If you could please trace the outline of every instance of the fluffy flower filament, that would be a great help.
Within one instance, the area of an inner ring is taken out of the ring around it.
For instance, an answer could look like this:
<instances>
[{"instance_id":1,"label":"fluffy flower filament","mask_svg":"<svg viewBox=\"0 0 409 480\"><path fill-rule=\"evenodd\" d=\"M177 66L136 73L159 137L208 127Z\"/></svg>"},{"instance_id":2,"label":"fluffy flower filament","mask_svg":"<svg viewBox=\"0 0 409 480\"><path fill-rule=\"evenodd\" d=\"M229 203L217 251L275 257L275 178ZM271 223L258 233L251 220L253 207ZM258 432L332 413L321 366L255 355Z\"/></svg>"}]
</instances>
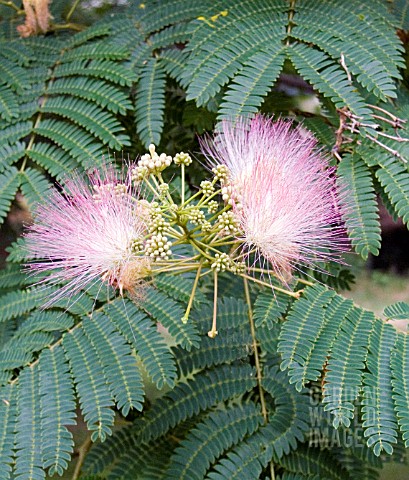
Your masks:
<instances>
[{"instance_id":1,"label":"fluffy flower filament","mask_svg":"<svg viewBox=\"0 0 409 480\"><path fill-rule=\"evenodd\" d=\"M208 334L213 338L216 334L218 275L226 271L263 285L270 285L254 275L274 275L284 284L283 289L272 283L271 287L296 297L300 294L288 288L289 279L299 267L316 267L318 261L337 260L346 248L336 190L327 161L315 148L315 141L309 134L285 121L274 122L260 115L250 121L243 119L234 124L226 122L213 140L208 139L203 142L203 149L209 160L212 177L201 182L198 191L188 196L185 191L185 170L192 162L191 157L182 152L173 157L157 153L153 144L137 164L130 165L126 174L118 174L113 167L99 174L94 172L85 180L78 175L67 182L64 192L54 191L48 202L38 207L35 219L26 236L28 251L35 259L29 267L33 272L50 274L41 283L61 285L55 296L47 302L46 307L78 290L85 290L97 282L106 283L118 289L121 296L126 291L137 297L147 279L163 272L179 273L197 271L183 322L187 322L199 281L206 274L213 273L214 295L214 311L212 327ZM180 191L174 200L175 190L163 179L171 162L181 168Z\"/></svg>"}]
</instances>

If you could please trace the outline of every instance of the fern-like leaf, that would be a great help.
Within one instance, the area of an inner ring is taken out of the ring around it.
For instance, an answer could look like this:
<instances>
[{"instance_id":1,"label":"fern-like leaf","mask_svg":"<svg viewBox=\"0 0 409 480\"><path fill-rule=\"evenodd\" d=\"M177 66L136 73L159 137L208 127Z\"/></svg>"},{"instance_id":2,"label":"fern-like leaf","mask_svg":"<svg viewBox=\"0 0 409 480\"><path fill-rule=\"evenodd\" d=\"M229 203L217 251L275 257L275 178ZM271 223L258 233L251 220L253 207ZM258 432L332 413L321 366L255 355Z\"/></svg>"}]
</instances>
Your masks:
<instances>
[{"instance_id":1,"label":"fern-like leaf","mask_svg":"<svg viewBox=\"0 0 409 480\"><path fill-rule=\"evenodd\" d=\"M8 263L5 268L0 271L0 288L4 289L6 288L19 286L25 283L27 279L25 275L22 273L20 265L16 265L14 264Z\"/></svg>"},{"instance_id":2,"label":"fern-like leaf","mask_svg":"<svg viewBox=\"0 0 409 480\"><path fill-rule=\"evenodd\" d=\"M6 321L12 318L19 316L32 310L41 304L44 294L41 290L33 288L29 290L19 290L10 292L0 297L0 321Z\"/></svg>"},{"instance_id":3,"label":"fern-like leaf","mask_svg":"<svg viewBox=\"0 0 409 480\"><path fill-rule=\"evenodd\" d=\"M46 350L41 354L39 362L40 378L41 412L41 426L43 447L42 451L43 459L43 468L48 470L49 475L57 474L61 476L67 468L70 460L74 445L72 433L65 427L69 425L75 425L75 411L76 407L71 376L61 345L54 348Z\"/></svg>"},{"instance_id":4,"label":"fern-like leaf","mask_svg":"<svg viewBox=\"0 0 409 480\"><path fill-rule=\"evenodd\" d=\"M35 128L35 132L40 135L50 139L67 151L81 162L88 166L90 162L97 165L101 165L101 159L104 152L103 145L97 142L95 137L76 125L57 120L47 119L41 122L39 126Z\"/></svg>"},{"instance_id":5,"label":"fern-like leaf","mask_svg":"<svg viewBox=\"0 0 409 480\"><path fill-rule=\"evenodd\" d=\"M48 171L48 172L59 180L67 179L74 169L78 167L78 164L70 154L53 144L40 142L36 142L31 148L26 151L27 156Z\"/></svg>"},{"instance_id":6,"label":"fern-like leaf","mask_svg":"<svg viewBox=\"0 0 409 480\"><path fill-rule=\"evenodd\" d=\"M168 479L201 480L212 463L226 450L236 444L246 436L251 434L263 423L259 408L253 402L243 406L235 406L224 411L212 413L190 431L172 456L171 462L166 474Z\"/></svg>"},{"instance_id":7,"label":"fern-like leaf","mask_svg":"<svg viewBox=\"0 0 409 480\"><path fill-rule=\"evenodd\" d=\"M302 380L304 384L310 381L317 381L321 375L326 363L328 354L331 350L334 343L338 336L341 327L347 316L353 307L353 302L338 295L336 295L331 301L325 310L325 315L324 320L317 333L317 337L305 360L303 367Z\"/></svg>"},{"instance_id":8,"label":"fern-like leaf","mask_svg":"<svg viewBox=\"0 0 409 480\"><path fill-rule=\"evenodd\" d=\"M324 395L325 410L330 412L335 416L333 423L336 429L340 425L349 426L354 414L354 402L358 396L360 390L367 352L369 337L375 319L373 313L354 307L348 314L332 347L331 355L326 366L327 372L325 376Z\"/></svg>"},{"instance_id":9,"label":"fern-like leaf","mask_svg":"<svg viewBox=\"0 0 409 480\"><path fill-rule=\"evenodd\" d=\"M154 59L150 59L144 67L137 87L135 107L137 131L143 144L147 147L151 143L158 145L160 141L161 134L163 129L165 100L164 96L165 78L165 74L160 62Z\"/></svg>"},{"instance_id":10,"label":"fern-like leaf","mask_svg":"<svg viewBox=\"0 0 409 480\"><path fill-rule=\"evenodd\" d=\"M304 446L299 446L297 450L279 459L279 464L287 470L285 471L307 475L308 480L310 475L318 477L319 479L338 480L350 480L351 478L346 470L328 450L315 448Z\"/></svg>"},{"instance_id":11,"label":"fern-like leaf","mask_svg":"<svg viewBox=\"0 0 409 480\"><path fill-rule=\"evenodd\" d=\"M182 375L186 375L200 369L231 362L237 360L246 358L251 350L252 346L252 340L249 331L238 331L234 329L223 329L223 335L218 336L214 339L210 339L206 334L201 340L200 348L193 350L190 355L186 355L186 351L180 347L174 348L175 356L178 362L178 367Z\"/></svg>"},{"instance_id":12,"label":"fern-like leaf","mask_svg":"<svg viewBox=\"0 0 409 480\"><path fill-rule=\"evenodd\" d=\"M396 97L396 87L394 79L401 77L396 65L401 63L401 47L388 21L390 18L387 11L372 11L367 3L365 7L367 18L360 17L357 11L345 9L344 6L335 1L316 0L313 2L303 1L296 5L295 24L291 31L291 35L307 44L312 43L328 53L334 60L339 61L343 55L345 64L350 72L362 86L383 100L387 97ZM378 7L381 2L374 2ZM388 55L392 55L393 61ZM316 12L320 12L319 17Z\"/></svg>"},{"instance_id":13,"label":"fern-like leaf","mask_svg":"<svg viewBox=\"0 0 409 480\"><path fill-rule=\"evenodd\" d=\"M21 142L17 142L12 145L5 143L0 147L0 173L24 156L25 149L25 145Z\"/></svg>"},{"instance_id":14,"label":"fern-like leaf","mask_svg":"<svg viewBox=\"0 0 409 480\"><path fill-rule=\"evenodd\" d=\"M39 383L39 370L38 364L32 367L24 369L19 376L17 407L18 414L16 424L16 457L14 471L16 479L23 480L39 480L45 478L45 473L43 469L42 452L40 408Z\"/></svg>"},{"instance_id":15,"label":"fern-like leaf","mask_svg":"<svg viewBox=\"0 0 409 480\"><path fill-rule=\"evenodd\" d=\"M164 292L176 300L183 302L188 303L192 292L195 276L196 275L186 275L184 276L180 275L160 274L155 280L155 287ZM209 303L202 290L196 290L193 301L193 306L198 308L200 304Z\"/></svg>"},{"instance_id":16,"label":"fern-like leaf","mask_svg":"<svg viewBox=\"0 0 409 480\"><path fill-rule=\"evenodd\" d=\"M254 305L254 309L253 314L256 328L266 326L269 330L273 328L275 321L276 323L286 310L288 306L290 299L288 295L285 295L279 292L275 292L273 295L262 292L258 295Z\"/></svg>"},{"instance_id":17,"label":"fern-like leaf","mask_svg":"<svg viewBox=\"0 0 409 480\"><path fill-rule=\"evenodd\" d=\"M148 442L158 438L180 422L208 408L231 397L241 395L255 386L256 382L253 368L248 365L242 365L234 366L224 365L215 370L197 374L194 382L180 383L170 392L155 403L138 426L138 436L142 442Z\"/></svg>"},{"instance_id":18,"label":"fern-like leaf","mask_svg":"<svg viewBox=\"0 0 409 480\"><path fill-rule=\"evenodd\" d=\"M18 171L15 167L11 167L0 175L0 225L4 220L8 212L12 201L13 200L20 183L19 175Z\"/></svg>"},{"instance_id":19,"label":"fern-like leaf","mask_svg":"<svg viewBox=\"0 0 409 480\"><path fill-rule=\"evenodd\" d=\"M217 322L218 328L222 331L230 329L233 331L237 331L240 329L247 329L249 324L248 313L248 308L245 302L241 298L225 297L219 299L217 303ZM206 304L201 307L200 311L193 311L192 316L197 324L198 329L201 334L206 334L209 330L212 321L213 311L213 305Z\"/></svg>"},{"instance_id":20,"label":"fern-like leaf","mask_svg":"<svg viewBox=\"0 0 409 480\"><path fill-rule=\"evenodd\" d=\"M368 370L364 375L363 399L362 404L364 435L367 439L367 445L373 449L374 454L378 456L384 451L391 455L393 451L393 444L397 443L397 427L392 396L392 375L390 361L392 357L397 335L396 331L393 326L380 321L376 321L370 339L368 357L366 361Z\"/></svg>"},{"instance_id":21,"label":"fern-like leaf","mask_svg":"<svg viewBox=\"0 0 409 480\"><path fill-rule=\"evenodd\" d=\"M81 45L66 52L64 56L64 62L76 61L84 59L88 60L91 58L95 60L121 60L126 58L128 54L127 49L118 46L113 43L112 44L105 42L98 43Z\"/></svg>"},{"instance_id":22,"label":"fern-like leaf","mask_svg":"<svg viewBox=\"0 0 409 480\"><path fill-rule=\"evenodd\" d=\"M170 334L174 337L175 342L184 348L189 351L193 348L198 346L200 341L197 330L194 324L191 321L184 325L181 320L184 315L184 312L180 305L162 293L152 288L145 288L144 297L140 302L141 307L146 311L157 321L161 323L168 329Z\"/></svg>"},{"instance_id":23,"label":"fern-like leaf","mask_svg":"<svg viewBox=\"0 0 409 480\"><path fill-rule=\"evenodd\" d=\"M117 88L111 84L90 78L79 76L69 78L62 78L58 79L47 89L47 93L51 95L63 94L83 98L92 102L115 113L125 114L127 110L131 109L132 105L130 101L123 91Z\"/></svg>"},{"instance_id":24,"label":"fern-like leaf","mask_svg":"<svg viewBox=\"0 0 409 480\"><path fill-rule=\"evenodd\" d=\"M398 302L385 308L384 313L385 316L391 319L399 320L404 319L409 319L409 304L404 302Z\"/></svg>"},{"instance_id":25,"label":"fern-like leaf","mask_svg":"<svg viewBox=\"0 0 409 480\"><path fill-rule=\"evenodd\" d=\"M8 386L0 388L0 480L8 480L10 477L12 467L11 466L13 457L15 425L16 403L15 395L16 387L12 385L8 385Z\"/></svg>"},{"instance_id":26,"label":"fern-like leaf","mask_svg":"<svg viewBox=\"0 0 409 480\"><path fill-rule=\"evenodd\" d=\"M228 453L226 457L219 460L213 467L212 471L207 475L206 479L217 480L223 480L227 478L234 480L258 479L263 469L266 465L268 461L268 457L267 453L268 447L264 444L261 436L256 433L245 441L242 442Z\"/></svg>"},{"instance_id":27,"label":"fern-like leaf","mask_svg":"<svg viewBox=\"0 0 409 480\"><path fill-rule=\"evenodd\" d=\"M114 421L114 412L112 409L113 403L107 386L106 379L94 348L89 342L82 330L76 329L72 333L64 335L63 346L66 354L70 361L71 370L73 375L83 414L89 430L93 432L92 437L93 442L97 439L105 440L106 436L112 433L111 429Z\"/></svg>"},{"instance_id":28,"label":"fern-like leaf","mask_svg":"<svg viewBox=\"0 0 409 480\"><path fill-rule=\"evenodd\" d=\"M399 426L405 446L408 447L409 443L409 420L408 416L409 406L409 347L408 336L399 333L397 340L396 349L393 353L391 359L392 374L393 398L395 405L395 409Z\"/></svg>"},{"instance_id":29,"label":"fern-like leaf","mask_svg":"<svg viewBox=\"0 0 409 480\"><path fill-rule=\"evenodd\" d=\"M219 109L219 118L233 119L237 118L241 115L246 115L256 113L263 101L264 97L268 94L278 77L283 67L285 56L285 48L280 45L276 48L270 45L254 55L245 64L228 88Z\"/></svg>"},{"instance_id":30,"label":"fern-like leaf","mask_svg":"<svg viewBox=\"0 0 409 480\"><path fill-rule=\"evenodd\" d=\"M341 108L346 106L357 116L368 119L370 111L365 105L364 99L359 95L349 81L344 71L340 68L324 53L301 44L294 44L288 50L288 54L295 67L301 75L304 78L312 84L314 88L333 101L336 107Z\"/></svg>"},{"instance_id":31,"label":"fern-like leaf","mask_svg":"<svg viewBox=\"0 0 409 480\"><path fill-rule=\"evenodd\" d=\"M325 313L323 307L329 303L334 293L320 286L314 286L306 289L302 298L293 304L282 330L279 341L279 351L282 355L281 370L289 369L290 382L296 384L296 388L300 391L303 386L304 366L305 360L310 354L313 348L316 337L323 324L325 317Z\"/></svg>"},{"instance_id":32,"label":"fern-like leaf","mask_svg":"<svg viewBox=\"0 0 409 480\"><path fill-rule=\"evenodd\" d=\"M121 332L124 334L128 342L133 344L148 374L157 386L157 388L162 388L165 384L173 388L177 373L174 360L169 348L162 337L157 331L153 324L142 312L138 311L133 303L129 301L124 302L116 301L105 306L104 311Z\"/></svg>"},{"instance_id":33,"label":"fern-like leaf","mask_svg":"<svg viewBox=\"0 0 409 480\"><path fill-rule=\"evenodd\" d=\"M381 168L377 170L375 174L381 184L384 188L399 217L409 226L409 174L406 168L396 159L392 157L380 164Z\"/></svg>"},{"instance_id":34,"label":"fern-like leaf","mask_svg":"<svg viewBox=\"0 0 409 480\"><path fill-rule=\"evenodd\" d=\"M123 86L130 86L135 80L135 75L127 68L115 62L108 60L74 60L73 62L61 64L56 67L54 71L54 74L56 78L68 77L82 75L104 79L113 83Z\"/></svg>"},{"instance_id":35,"label":"fern-like leaf","mask_svg":"<svg viewBox=\"0 0 409 480\"><path fill-rule=\"evenodd\" d=\"M348 155L343 158L339 166L337 171L340 181L338 182L341 190L346 186L348 195L343 202L345 202L345 211L344 218L348 232L355 249L365 260L370 253L377 255L381 244L381 233L377 202L370 171L361 159L356 155Z\"/></svg>"},{"instance_id":36,"label":"fern-like leaf","mask_svg":"<svg viewBox=\"0 0 409 480\"><path fill-rule=\"evenodd\" d=\"M115 116L97 105L89 101L70 97L58 96L49 99L42 107L41 111L47 113L57 115L68 119L72 122L82 127L104 143L115 149L120 149L126 145L130 145L127 135L118 135L124 129L117 120Z\"/></svg>"},{"instance_id":37,"label":"fern-like leaf","mask_svg":"<svg viewBox=\"0 0 409 480\"><path fill-rule=\"evenodd\" d=\"M128 344L126 344L124 339L115 328L113 323L104 315L101 313L94 315L92 319L87 318L82 321L83 329L96 350L99 360L103 366L104 372L108 382L111 393L124 416L128 414L131 408L142 410L144 391L142 377L134 357Z\"/></svg>"},{"instance_id":38,"label":"fern-like leaf","mask_svg":"<svg viewBox=\"0 0 409 480\"><path fill-rule=\"evenodd\" d=\"M47 196L51 187L51 185L47 178L39 171L29 167L22 172L20 172L20 185L21 191L25 197L28 203L32 207L38 203L43 202Z\"/></svg>"},{"instance_id":39,"label":"fern-like leaf","mask_svg":"<svg viewBox=\"0 0 409 480\"><path fill-rule=\"evenodd\" d=\"M28 318L20 325L18 330L17 335L25 335L29 333L40 332L45 332L64 331L70 329L74 323L74 318L66 312L56 311L41 311L37 310L30 314Z\"/></svg>"},{"instance_id":40,"label":"fern-like leaf","mask_svg":"<svg viewBox=\"0 0 409 480\"><path fill-rule=\"evenodd\" d=\"M19 107L16 96L9 88L4 86L0 86L0 117L7 121L11 121L14 117L15 118L19 116Z\"/></svg>"}]
</instances>

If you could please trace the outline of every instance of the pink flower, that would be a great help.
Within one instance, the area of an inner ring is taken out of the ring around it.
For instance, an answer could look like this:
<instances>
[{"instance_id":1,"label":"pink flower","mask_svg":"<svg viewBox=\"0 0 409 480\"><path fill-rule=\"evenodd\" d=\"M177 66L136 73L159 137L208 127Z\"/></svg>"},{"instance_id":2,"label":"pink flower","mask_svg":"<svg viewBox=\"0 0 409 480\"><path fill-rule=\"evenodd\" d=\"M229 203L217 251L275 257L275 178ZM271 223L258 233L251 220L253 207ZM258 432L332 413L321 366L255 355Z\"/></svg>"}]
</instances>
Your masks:
<instances>
[{"instance_id":1,"label":"pink flower","mask_svg":"<svg viewBox=\"0 0 409 480\"><path fill-rule=\"evenodd\" d=\"M313 136L300 127L293 129L290 121L279 120L275 121L258 114L252 120L240 119L235 124L225 120L212 142L206 141L202 143L203 149L212 166L223 164L227 166L229 173L227 185L236 218L243 233L243 239L249 251L261 260L268 261L268 266L283 283L287 283L294 269L302 267L317 267L317 263L331 260L341 261L340 255L348 249L348 242L342 225L340 208L338 204L339 197L333 176L334 170L329 167L327 159L316 149L316 141Z\"/></svg>"},{"instance_id":2,"label":"pink flower","mask_svg":"<svg viewBox=\"0 0 409 480\"><path fill-rule=\"evenodd\" d=\"M104 172L103 176L95 172L89 175L87 181L76 174L68 181L62 194L55 189L46 203L39 205L34 215L35 223L29 227L26 237L27 250L32 257L42 260L29 264L30 271L48 274L39 282L46 285L63 284L47 302L45 306L49 306L63 297L68 297L82 289L86 289L99 282L104 282L119 288L121 295L124 289L131 291L148 271L147 259L140 255L139 250L146 231L146 207L135 199L138 193L133 189L130 174L123 178L112 168Z\"/></svg>"}]
</instances>

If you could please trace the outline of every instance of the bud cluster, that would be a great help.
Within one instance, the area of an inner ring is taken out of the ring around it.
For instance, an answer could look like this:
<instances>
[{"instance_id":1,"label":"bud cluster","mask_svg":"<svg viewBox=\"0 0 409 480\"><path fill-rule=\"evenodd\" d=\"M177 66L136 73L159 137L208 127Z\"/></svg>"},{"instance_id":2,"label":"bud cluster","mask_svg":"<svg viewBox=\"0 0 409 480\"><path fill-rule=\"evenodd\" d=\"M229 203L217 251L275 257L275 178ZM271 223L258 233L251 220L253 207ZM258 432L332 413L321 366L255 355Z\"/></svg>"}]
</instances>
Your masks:
<instances>
[{"instance_id":1,"label":"bud cluster","mask_svg":"<svg viewBox=\"0 0 409 480\"><path fill-rule=\"evenodd\" d=\"M172 161L172 157L163 153L159 155L156 151L156 146L152 144L148 146L150 153L144 154L138 162L137 167L133 168L131 173L133 181L138 182L143 180L147 178L152 174L157 174L161 172L166 168L171 165Z\"/></svg>"},{"instance_id":2,"label":"bud cluster","mask_svg":"<svg viewBox=\"0 0 409 480\"><path fill-rule=\"evenodd\" d=\"M226 165L218 165L212 169L212 171L214 174L216 180L221 182L222 183L226 182L228 178L228 169Z\"/></svg>"},{"instance_id":3,"label":"bud cluster","mask_svg":"<svg viewBox=\"0 0 409 480\"><path fill-rule=\"evenodd\" d=\"M216 253L214 262L211 265L212 270L213 270L219 273L219 272L223 272L229 269L231 264L231 260L229 256L225 253Z\"/></svg>"},{"instance_id":4,"label":"bud cluster","mask_svg":"<svg viewBox=\"0 0 409 480\"><path fill-rule=\"evenodd\" d=\"M218 217L218 229L224 231L224 233L233 235L238 233L239 231L238 224L234 214L232 211L222 212Z\"/></svg>"},{"instance_id":5,"label":"bud cluster","mask_svg":"<svg viewBox=\"0 0 409 480\"><path fill-rule=\"evenodd\" d=\"M168 238L160 233L151 236L146 242L145 249L145 255L153 259L154 261L159 260L168 260L172 253L170 249L172 243L168 239Z\"/></svg>"},{"instance_id":6,"label":"bud cluster","mask_svg":"<svg viewBox=\"0 0 409 480\"><path fill-rule=\"evenodd\" d=\"M188 217L191 223L195 225L203 225L206 221L205 215L203 211L197 208L192 208L194 209L191 209L188 215Z\"/></svg>"},{"instance_id":7,"label":"bud cluster","mask_svg":"<svg viewBox=\"0 0 409 480\"><path fill-rule=\"evenodd\" d=\"M200 183L200 187L204 196L207 197L211 196L214 193L215 189L213 184L209 181L203 181Z\"/></svg>"},{"instance_id":8,"label":"bud cluster","mask_svg":"<svg viewBox=\"0 0 409 480\"><path fill-rule=\"evenodd\" d=\"M192 162L192 160L189 154L182 152L176 154L173 160L176 165L180 165L189 166Z\"/></svg>"}]
</instances>

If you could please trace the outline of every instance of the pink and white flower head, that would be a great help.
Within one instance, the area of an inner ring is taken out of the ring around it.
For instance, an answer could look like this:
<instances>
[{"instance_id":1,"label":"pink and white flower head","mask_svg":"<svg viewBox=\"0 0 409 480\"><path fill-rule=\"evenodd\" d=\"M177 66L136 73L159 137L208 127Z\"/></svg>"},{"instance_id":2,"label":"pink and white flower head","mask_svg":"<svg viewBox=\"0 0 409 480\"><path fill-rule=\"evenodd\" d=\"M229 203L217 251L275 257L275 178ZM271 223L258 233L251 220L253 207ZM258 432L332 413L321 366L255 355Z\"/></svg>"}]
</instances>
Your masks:
<instances>
[{"instance_id":1,"label":"pink and white flower head","mask_svg":"<svg viewBox=\"0 0 409 480\"><path fill-rule=\"evenodd\" d=\"M294 128L291 121L281 120L275 121L262 115L257 115L251 119L241 118L236 122L224 121L213 141L205 140L202 144L203 150L212 166L225 165L228 170L227 186L231 194L233 210L242 232L244 242L250 253L254 252L261 261L267 260L269 269L284 283L288 283L294 269L305 267L317 267L317 263L328 261L341 261L341 254L348 249L348 243L342 223L339 196L333 176L333 168L329 167L327 159L317 150L315 138L301 127Z\"/></svg>"},{"instance_id":2,"label":"pink and white flower head","mask_svg":"<svg viewBox=\"0 0 409 480\"><path fill-rule=\"evenodd\" d=\"M67 181L63 192L53 191L46 203L39 205L34 214L34 224L30 226L26 235L26 243L29 256L41 260L30 263L28 268L35 273L44 273L48 275L40 282L46 285L63 284L51 297L44 306L48 307L63 297L69 297L74 293L90 287L99 282L105 282L119 289L121 294L125 290L132 291L149 271L148 260L139 253L140 247L147 230L147 208L142 201L135 200L138 194L132 185L130 174L124 177L111 168L100 174L96 172L89 174L87 181L77 174Z\"/></svg>"}]
</instances>

